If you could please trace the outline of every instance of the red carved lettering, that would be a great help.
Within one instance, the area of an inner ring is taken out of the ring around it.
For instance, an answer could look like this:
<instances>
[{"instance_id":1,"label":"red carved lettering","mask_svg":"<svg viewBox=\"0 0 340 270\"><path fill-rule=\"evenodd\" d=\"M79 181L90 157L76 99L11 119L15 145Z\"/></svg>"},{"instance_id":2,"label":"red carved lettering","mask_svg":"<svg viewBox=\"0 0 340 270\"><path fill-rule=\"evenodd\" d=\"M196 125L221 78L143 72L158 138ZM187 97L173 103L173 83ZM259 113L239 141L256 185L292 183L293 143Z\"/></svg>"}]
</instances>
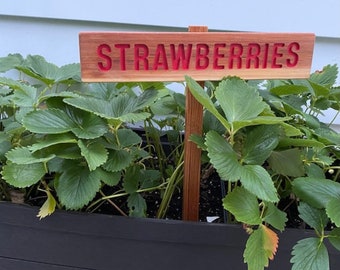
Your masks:
<instances>
[{"instance_id":1,"label":"red carved lettering","mask_svg":"<svg viewBox=\"0 0 340 270\"><path fill-rule=\"evenodd\" d=\"M138 44L120 43L110 45L105 43L100 44L97 48L97 66L99 71L105 72L113 69L123 71L130 69L145 71L148 70L187 70L191 69L200 70L204 70L209 68L213 70L234 69L260 69L274 68L272 69L287 67L292 68L298 65L300 58L299 54L301 47L300 42L295 42L257 43L256 41L248 43L223 43L225 42L211 44L203 43L190 44L182 43L162 43L150 46L142 43ZM132 67L128 64L133 61Z\"/></svg>"},{"instance_id":2,"label":"red carved lettering","mask_svg":"<svg viewBox=\"0 0 340 270\"><path fill-rule=\"evenodd\" d=\"M236 43L232 43L230 46L229 57L229 61L228 65L229 69L233 69L234 67L234 60L236 63L236 68L238 69L242 68L242 58L243 48L242 44Z\"/></svg>"},{"instance_id":3,"label":"red carved lettering","mask_svg":"<svg viewBox=\"0 0 340 270\"><path fill-rule=\"evenodd\" d=\"M287 67L292 67L296 66L299 60L299 56L296 51L298 51L300 48L300 44L297 42L293 42L288 45L288 54L293 58L286 60Z\"/></svg>"},{"instance_id":4,"label":"red carved lettering","mask_svg":"<svg viewBox=\"0 0 340 270\"><path fill-rule=\"evenodd\" d=\"M263 69L267 68L268 58L269 48L269 44L267 43L265 44L264 45L264 52L262 66Z\"/></svg>"},{"instance_id":5,"label":"red carved lettering","mask_svg":"<svg viewBox=\"0 0 340 270\"><path fill-rule=\"evenodd\" d=\"M120 69L122 70L126 70L126 57L125 50L128 48L130 48L130 45L128 44L115 44L115 48L119 49L120 51Z\"/></svg>"},{"instance_id":6,"label":"red carved lettering","mask_svg":"<svg viewBox=\"0 0 340 270\"><path fill-rule=\"evenodd\" d=\"M196 45L196 61L195 66L197 70L205 69L207 68L209 64L209 60L208 56L209 52L209 47L207 44L201 43Z\"/></svg>"},{"instance_id":7,"label":"red carved lettering","mask_svg":"<svg viewBox=\"0 0 340 270\"><path fill-rule=\"evenodd\" d=\"M218 63L219 59L224 57L224 54L219 51L220 48L225 48L226 46L226 44L224 43L217 43L219 44L214 44L213 53L213 69L224 69L224 65L222 65Z\"/></svg>"},{"instance_id":8,"label":"red carved lettering","mask_svg":"<svg viewBox=\"0 0 340 270\"><path fill-rule=\"evenodd\" d=\"M158 44L156 49L154 62L153 65L153 70L157 70L161 67L164 70L168 70L168 65L167 58L165 50L164 44Z\"/></svg>"},{"instance_id":9,"label":"red carved lettering","mask_svg":"<svg viewBox=\"0 0 340 270\"><path fill-rule=\"evenodd\" d=\"M259 44L255 43L249 43L248 48L246 59L246 67L247 69L251 68L252 62L254 67L255 68L259 68L259 57L261 50L261 48Z\"/></svg>"},{"instance_id":10,"label":"red carved lettering","mask_svg":"<svg viewBox=\"0 0 340 270\"><path fill-rule=\"evenodd\" d=\"M109 45L107 44L100 44L97 48L97 55L105 61L103 62L98 62L98 68L102 71L109 71L112 67L112 61L110 56L105 53L111 53L111 49Z\"/></svg>"},{"instance_id":11,"label":"red carved lettering","mask_svg":"<svg viewBox=\"0 0 340 270\"><path fill-rule=\"evenodd\" d=\"M174 44L170 44L170 53L172 64L172 66L174 70L178 70L180 65L180 62L182 62L182 69L185 70L189 69L189 65L191 56L192 48L192 44L187 44L187 48L185 53L184 46L184 44L178 44L177 52Z\"/></svg>"},{"instance_id":12,"label":"red carved lettering","mask_svg":"<svg viewBox=\"0 0 340 270\"><path fill-rule=\"evenodd\" d=\"M149 64L148 60L149 50L146 44L135 44L134 49L134 69L137 70L148 70L149 68ZM141 65L143 66L141 69Z\"/></svg>"},{"instance_id":13,"label":"red carved lettering","mask_svg":"<svg viewBox=\"0 0 340 270\"><path fill-rule=\"evenodd\" d=\"M271 65L272 68L282 68L282 64L278 64L277 61L279 57L280 59L283 55L283 53L279 53L279 49L285 46L285 44L283 43L274 43L273 47L273 51Z\"/></svg>"}]
</instances>

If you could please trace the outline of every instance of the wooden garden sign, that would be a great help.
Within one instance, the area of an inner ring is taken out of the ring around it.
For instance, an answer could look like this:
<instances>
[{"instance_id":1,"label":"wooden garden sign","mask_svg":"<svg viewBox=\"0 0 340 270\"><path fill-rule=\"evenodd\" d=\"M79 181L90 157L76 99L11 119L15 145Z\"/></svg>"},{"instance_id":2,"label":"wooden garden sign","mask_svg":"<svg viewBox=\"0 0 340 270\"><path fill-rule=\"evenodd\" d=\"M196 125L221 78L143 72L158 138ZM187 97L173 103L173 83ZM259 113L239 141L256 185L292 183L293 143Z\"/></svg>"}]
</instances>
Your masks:
<instances>
[{"instance_id":1,"label":"wooden garden sign","mask_svg":"<svg viewBox=\"0 0 340 270\"><path fill-rule=\"evenodd\" d=\"M89 82L170 81L183 81L186 74L204 85L204 80L219 80L229 75L238 76L244 79L274 79L309 78L314 46L315 35L310 33L269 33L209 32L206 26L191 26L188 32L83 32L79 34L80 46L80 53L82 81ZM183 220L198 220L200 177L200 150L189 140L190 134L202 134L202 107L191 94L190 91L186 91L185 140L185 149L183 195Z\"/></svg>"}]
</instances>

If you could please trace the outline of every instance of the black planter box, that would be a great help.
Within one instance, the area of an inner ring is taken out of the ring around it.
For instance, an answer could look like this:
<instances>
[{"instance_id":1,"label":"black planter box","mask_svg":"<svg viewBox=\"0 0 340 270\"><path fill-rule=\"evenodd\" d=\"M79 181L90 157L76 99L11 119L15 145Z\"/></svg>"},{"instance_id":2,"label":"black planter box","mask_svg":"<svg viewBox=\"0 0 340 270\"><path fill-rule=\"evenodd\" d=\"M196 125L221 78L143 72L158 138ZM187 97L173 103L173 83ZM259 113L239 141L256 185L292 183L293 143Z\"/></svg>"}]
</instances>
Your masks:
<instances>
[{"instance_id":1,"label":"black planter box","mask_svg":"<svg viewBox=\"0 0 340 270\"><path fill-rule=\"evenodd\" d=\"M73 270L77 269L96 270L112 269L127 270L145 270L160 269L164 270L215 269L246 270L242 256L247 236L241 226L164 220L131 218L96 214L74 213L58 211L51 216L40 221L36 216L38 209L26 206L0 202L0 270ZM280 235L279 249L274 261L270 265L269 269L290 269L290 255L291 249L298 239L314 235L310 232L298 230L288 230ZM331 270L340 269L340 261L335 250L331 250Z\"/></svg>"}]
</instances>

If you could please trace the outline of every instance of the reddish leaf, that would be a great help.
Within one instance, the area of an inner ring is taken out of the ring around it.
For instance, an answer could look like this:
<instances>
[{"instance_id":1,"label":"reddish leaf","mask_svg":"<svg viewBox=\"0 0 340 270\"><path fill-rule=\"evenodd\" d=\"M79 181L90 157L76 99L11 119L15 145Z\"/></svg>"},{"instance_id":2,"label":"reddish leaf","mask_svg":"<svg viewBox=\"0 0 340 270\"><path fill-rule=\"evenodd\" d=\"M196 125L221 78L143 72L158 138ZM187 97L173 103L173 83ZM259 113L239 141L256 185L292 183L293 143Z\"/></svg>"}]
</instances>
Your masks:
<instances>
[{"instance_id":1,"label":"reddish leaf","mask_svg":"<svg viewBox=\"0 0 340 270\"><path fill-rule=\"evenodd\" d=\"M263 232L263 238L264 240L263 245L264 243L263 247L267 255L270 260L273 260L275 254L276 254L278 246L279 239L276 233L267 227L263 225L261 225Z\"/></svg>"}]
</instances>

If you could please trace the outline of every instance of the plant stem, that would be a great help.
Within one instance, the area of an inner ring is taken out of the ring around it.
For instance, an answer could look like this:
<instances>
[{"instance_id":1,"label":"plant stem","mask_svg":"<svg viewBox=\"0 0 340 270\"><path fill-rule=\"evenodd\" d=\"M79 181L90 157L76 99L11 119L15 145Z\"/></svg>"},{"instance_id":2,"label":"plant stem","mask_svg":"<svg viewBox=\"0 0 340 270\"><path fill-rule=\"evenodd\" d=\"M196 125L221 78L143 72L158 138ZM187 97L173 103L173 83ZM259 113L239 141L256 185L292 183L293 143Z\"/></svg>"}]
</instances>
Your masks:
<instances>
[{"instance_id":1,"label":"plant stem","mask_svg":"<svg viewBox=\"0 0 340 270\"><path fill-rule=\"evenodd\" d=\"M233 216L230 211L227 211L227 221L228 223L232 223L233 219ZM228 183L227 187L228 186L227 194L229 194L232 190L232 185L231 181L226 182Z\"/></svg>"},{"instance_id":2,"label":"plant stem","mask_svg":"<svg viewBox=\"0 0 340 270\"><path fill-rule=\"evenodd\" d=\"M184 162L184 151L183 151L179 159L178 164L175 170L171 176L166 183L168 183L164 193L163 196L161 203L156 216L158 218L164 218L170 202L175 189L182 180L183 178L183 174L184 170L183 166Z\"/></svg>"},{"instance_id":3,"label":"plant stem","mask_svg":"<svg viewBox=\"0 0 340 270\"><path fill-rule=\"evenodd\" d=\"M338 110L328 125L329 128L334 122L338 116L340 112L340 110Z\"/></svg>"},{"instance_id":4,"label":"plant stem","mask_svg":"<svg viewBox=\"0 0 340 270\"><path fill-rule=\"evenodd\" d=\"M124 192L121 193L104 196L100 198L95 201L90 205L86 208L89 209L91 208L95 205L99 203L104 200L107 200L121 197L130 195L130 193ZM152 191L159 189L160 189L167 184L166 182L157 186L143 189L140 189L135 192L140 193Z\"/></svg>"},{"instance_id":5,"label":"plant stem","mask_svg":"<svg viewBox=\"0 0 340 270\"><path fill-rule=\"evenodd\" d=\"M113 200L108 199L107 200L119 213L123 216L127 216L125 212L112 201ZM100 194L104 197L107 196L101 191L100 190Z\"/></svg>"}]
</instances>

